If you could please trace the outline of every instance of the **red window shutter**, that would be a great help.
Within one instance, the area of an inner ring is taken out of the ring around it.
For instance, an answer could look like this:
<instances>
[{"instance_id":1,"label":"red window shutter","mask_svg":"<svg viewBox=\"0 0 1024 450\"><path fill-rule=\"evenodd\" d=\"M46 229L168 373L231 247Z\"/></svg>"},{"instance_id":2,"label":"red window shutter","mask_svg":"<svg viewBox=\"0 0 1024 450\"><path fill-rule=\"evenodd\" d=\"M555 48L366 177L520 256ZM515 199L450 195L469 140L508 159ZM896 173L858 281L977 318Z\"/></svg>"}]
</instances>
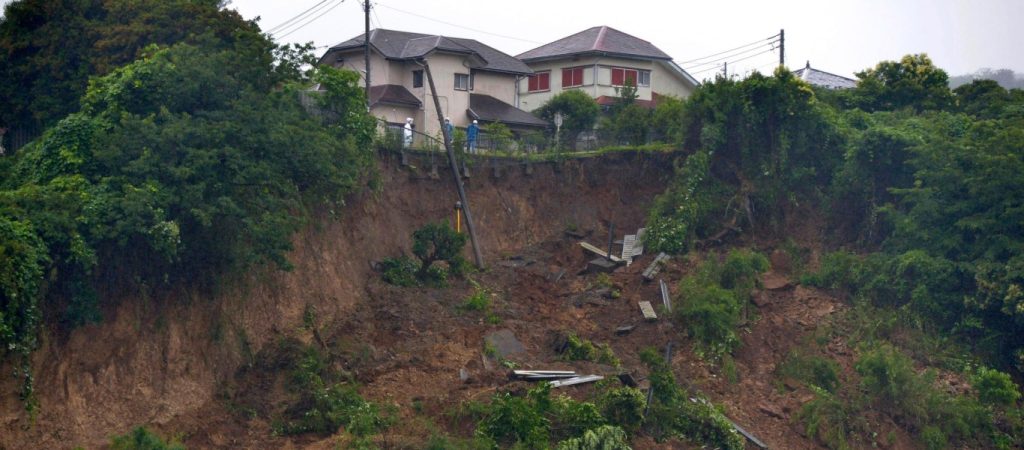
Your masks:
<instances>
[{"instance_id":1,"label":"red window shutter","mask_svg":"<svg viewBox=\"0 0 1024 450\"><path fill-rule=\"evenodd\" d=\"M539 74L539 90L550 90L549 76L550 78L550 72L547 72Z\"/></svg>"},{"instance_id":2,"label":"red window shutter","mask_svg":"<svg viewBox=\"0 0 1024 450\"><path fill-rule=\"evenodd\" d=\"M532 75L528 77L528 91L537 91L538 89L538 75Z\"/></svg>"},{"instance_id":3,"label":"red window shutter","mask_svg":"<svg viewBox=\"0 0 1024 450\"><path fill-rule=\"evenodd\" d=\"M624 70L619 68L612 68L611 71L611 85L623 85L624 79Z\"/></svg>"},{"instance_id":4,"label":"red window shutter","mask_svg":"<svg viewBox=\"0 0 1024 450\"><path fill-rule=\"evenodd\" d=\"M562 88L568 87L574 85L573 80L573 69L562 69Z\"/></svg>"},{"instance_id":5,"label":"red window shutter","mask_svg":"<svg viewBox=\"0 0 1024 450\"><path fill-rule=\"evenodd\" d=\"M583 85L583 68L574 68L573 71L573 85L578 86Z\"/></svg>"},{"instance_id":6,"label":"red window shutter","mask_svg":"<svg viewBox=\"0 0 1024 450\"><path fill-rule=\"evenodd\" d=\"M625 79L632 85L635 86L637 85L638 73L636 70L624 70Z\"/></svg>"}]
</instances>

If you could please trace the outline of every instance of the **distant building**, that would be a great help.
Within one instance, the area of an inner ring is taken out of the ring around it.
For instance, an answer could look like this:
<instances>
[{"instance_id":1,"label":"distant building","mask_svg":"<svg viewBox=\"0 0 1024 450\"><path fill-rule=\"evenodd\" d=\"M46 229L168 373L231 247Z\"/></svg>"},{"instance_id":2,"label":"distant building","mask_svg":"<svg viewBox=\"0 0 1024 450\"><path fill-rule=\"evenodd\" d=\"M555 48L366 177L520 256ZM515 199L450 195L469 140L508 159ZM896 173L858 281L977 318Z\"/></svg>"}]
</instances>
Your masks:
<instances>
[{"instance_id":1,"label":"distant building","mask_svg":"<svg viewBox=\"0 0 1024 450\"><path fill-rule=\"evenodd\" d=\"M637 103L651 108L656 104L658 96L688 97L696 88L699 83L689 74L674 62L671 57L649 42L606 26L597 26L525 52L517 56L533 70L533 74L519 81L520 109L534 110L542 106L552 97L566 90L577 89L587 93L604 106L615 102L618 96L617 89L630 82L637 87Z\"/></svg>"},{"instance_id":2,"label":"distant building","mask_svg":"<svg viewBox=\"0 0 1024 450\"><path fill-rule=\"evenodd\" d=\"M808 60L804 69L795 70L794 75L814 86L829 89L847 89L856 87L857 81L849 78L816 69L811 68Z\"/></svg>"},{"instance_id":3,"label":"distant building","mask_svg":"<svg viewBox=\"0 0 1024 450\"><path fill-rule=\"evenodd\" d=\"M383 118L393 126L401 126L407 118L414 118L415 131L432 136L440 136L440 125L424 72L418 61L428 61L444 117L450 117L455 127L466 127L475 119L483 123L500 121L513 129L541 129L547 126L546 122L516 107L518 81L533 73L522 61L475 40L382 29L375 29L370 31L370 106L372 115ZM360 35L329 48L318 63L357 71L365 78L364 53L364 36Z\"/></svg>"}]
</instances>

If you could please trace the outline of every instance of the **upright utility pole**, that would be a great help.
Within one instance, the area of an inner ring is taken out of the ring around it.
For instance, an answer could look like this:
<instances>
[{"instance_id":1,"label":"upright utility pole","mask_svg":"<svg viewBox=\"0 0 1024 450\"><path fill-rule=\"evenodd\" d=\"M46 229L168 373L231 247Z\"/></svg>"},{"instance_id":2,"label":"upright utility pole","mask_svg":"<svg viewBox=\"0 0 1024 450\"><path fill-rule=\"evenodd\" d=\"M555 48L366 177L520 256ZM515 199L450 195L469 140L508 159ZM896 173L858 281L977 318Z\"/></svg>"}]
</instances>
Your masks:
<instances>
[{"instance_id":1,"label":"upright utility pole","mask_svg":"<svg viewBox=\"0 0 1024 450\"><path fill-rule=\"evenodd\" d=\"M365 32L364 39L365 47L364 51L365 73L365 93L368 112L370 105L370 88L371 84L370 71L370 0L364 0L365 26Z\"/></svg>"},{"instance_id":2,"label":"upright utility pole","mask_svg":"<svg viewBox=\"0 0 1024 450\"><path fill-rule=\"evenodd\" d=\"M723 76L724 78L728 78L728 70L727 72L728 63L726 60L723 64Z\"/></svg>"},{"instance_id":3,"label":"upright utility pole","mask_svg":"<svg viewBox=\"0 0 1024 450\"><path fill-rule=\"evenodd\" d=\"M452 145L452 141L447 128L444 123L444 117L436 91L435 85L428 62L425 59L418 62L423 66L430 88L440 127L443 134L443 138L450 165L451 171L454 178L461 203L462 210L465 215L465 220L468 233L469 233L474 254L475 262L478 268L483 269L484 267L482 255L475 231L475 226L461 176L458 167L455 154Z\"/></svg>"},{"instance_id":4,"label":"upright utility pole","mask_svg":"<svg viewBox=\"0 0 1024 450\"><path fill-rule=\"evenodd\" d=\"M780 48L779 65L784 67L785 63L785 38L784 29L780 29Z\"/></svg>"}]
</instances>

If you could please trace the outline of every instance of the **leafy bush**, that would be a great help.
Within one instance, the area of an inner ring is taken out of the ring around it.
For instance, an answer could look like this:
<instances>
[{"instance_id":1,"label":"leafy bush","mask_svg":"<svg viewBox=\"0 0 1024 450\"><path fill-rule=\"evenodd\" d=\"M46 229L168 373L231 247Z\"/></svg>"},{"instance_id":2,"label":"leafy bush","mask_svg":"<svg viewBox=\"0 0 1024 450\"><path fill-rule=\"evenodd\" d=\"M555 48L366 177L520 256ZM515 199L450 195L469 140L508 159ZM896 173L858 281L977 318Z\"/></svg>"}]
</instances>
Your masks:
<instances>
[{"instance_id":1,"label":"leafy bush","mask_svg":"<svg viewBox=\"0 0 1024 450\"><path fill-rule=\"evenodd\" d=\"M638 389L630 387L619 387L621 388L610 389L602 394L597 403L600 410L609 423L631 432L638 430L642 422L646 401L644 394Z\"/></svg>"},{"instance_id":2,"label":"leafy bush","mask_svg":"<svg viewBox=\"0 0 1024 450\"><path fill-rule=\"evenodd\" d=\"M166 441L143 426L140 426L133 429L131 432L124 435L112 437L110 446L111 450L185 450L186 447L175 439Z\"/></svg>"},{"instance_id":3,"label":"leafy bush","mask_svg":"<svg viewBox=\"0 0 1024 450\"><path fill-rule=\"evenodd\" d=\"M694 240L706 236L710 227L712 213L718 211L726 201L727 197L723 198L723 185L709 174L711 153L700 151L686 157L681 166L677 165L676 174L666 192L655 199L655 203L648 215L647 230L644 239L645 246L649 246L652 250L675 254L682 253L690 249Z\"/></svg>"},{"instance_id":4,"label":"leafy bush","mask_svg":"<svg viewBox=\"0 0 1024 450\"><path fill-rule=\"evenodd\" d=\"M815 393L815 397L803 406L797 417L806 424L806 431L809 436L815 436L831 449L842 450L851 448L849 444L849 436L853 433L859 412L846 404L832 393L816 387L812 387Z\"/></svg>"},{"instance_id":5,"label":"leafy bush","mask_svg":"<svg viewBox=\"0 0 1024 450\"><path fill-rule=\"evenodd\" d=\"M575 401L565 396L551 398L550 394L551 386L547 383L542 383L521 397L508 393L496 394L483 412L483 417L477 425L477 434L507 445L512 444L524 446L528 448L548 448L550 438L564 439L573 438L583 435L585 431L605 425L606 421L592 403Z\"/></svg>"},{"instance_id":6,"label":"leafy bush","mask_svg":"<svg viewBox=\"0 0 1024 450\"><path fill-rule=\"evenodd\" d=\"M467 234L455 232L446 221L440 223L429 223L418 229L413 234L413 242L412 251L421 262L421 266L417 272L417 277L422 281L441 277L441 281L446 280L447 274L443 272L435 272L431 274L430 270L435 262L443 261L448 263L448 270L455 275L461 275L465 269L466 264L461 252L467 241Z\"/></svg>"},{"instance_id":7,"label":"leafy bush","mask_svg":"<svg viewBox=\"0 0 1024 450\"><path fill-rule=\"evenodd\" d=\"M557 450L630 450L626 434L621 428L609 425L605 425L591 430L587 430L582 436L563 441L558 444Z\"/></svg>"},{"instance_id":8,"label":"leafy bush","mask_svg":"<svg viewBox=\"0 0 1024 450\"><path fill-rule=\"evenodd\" d=\"M595 344L589 340L583 339L570 332L566 337L566 346L562 356L565 359L571 361L576 360L593 361L614 366L618 366L620 362L608 344Z\"/></svg>"},{"instance_id":9,"label":"leafy bush","mask_svg":"<svg viewBox=\"0 0 1024 450\"><path fill-rule=\"evenodd\" d=\"M973 387L977 393L979 400L983 403L989 405L1005 407L1014 405L1021 396L1018 388L1009 375L1000 371L983 367L973 376L971 382Z\"/></svg>"},{"instance_id":10,"label":"leafy bush","mask_svg":"<svg viewBox=\"0 0 1024 450\"><path fill-rule=\"evenodd\" d=\"M343 425L347 432L358 438L366 438L390 426L391 418L380 410L379 406L362 398L358 393L356 386L338 380L338 374L331 369L331 362L326 354L313 347L306 347L292 368L289 388L298 396L298 400L286 410L284 419L274 423L274 429L276 433L288 435L306 433L333 434Z\"/></svg>"},{"instance_id":11,"label":"leafy bush","mask_svg":"<svg viewBox=\"0 0 1024 450\"><path fill-rule=\"evenodd\" d=\"M833 360L813 355L805 355L799 352L792 352L778 370L780 375L798 380L833 394L837 391L839 384L838 371L839 373L839 364Z\"/></svg>"},{"instance_id":12,"label":"leafy bush","mask_svg":"<svg viewBox=\"0 0 1024 450\"><path fill-rule=\"evenodd\" d=\"M564 91L553 97L544 105L536 110L535 114L547 121L553 123L556 114L561 113L563 117L559 146L575 149L577 137L580 133L592 129L600 113L600 107L590 95L580 90ZM551 132L555 131L553 126Z\"/></svg>"},{"instance_id":13,"label":"leafy bush","mask_svg":"<svg viewBox=\"0 0 1024 450\"><path fill-rule=\"evenodd\" d=\"M393 258L386 258L381 262L381 266L383 273L383 278L385 282L398 286L409 287L419 285L416 275L418 266L414 260L404 256Z\"/></svg>"},{"instance_id":14,"label":"leafy bush","mask_svg":"<svg viewBox=\"0 0 1024 450\"><path fill-rule=\"evenodd\" d=\"M740 342L735 330L743 310L749 301L751 289L756 285L758 274L768 269L768 261L764 256L747 250L733 250L726 256L724 264L717 263L713 256L696 268L695 273L684 277L679 284L677 298L680 304L674 313L677 320L695 340L695 351L700 355L715 360L733 351Z\"/></svg>"},{"instance_id":15,"label":"leafy bush","mask_svg":"<svg viewBox=\"0 0 1024 450\"><path fill-rule=\"evenodd\" d=\"M654 398L645 422L654 437L659 439L676 436L689 440L699 445L728 450L739 450L744 448L745 443L743 439L719 410L702 398L697 401L690 401L691 395L684 392L676 383L670 367L666 363L653 349L645 349L641 354L641 358L650 370L649 378Z\"/></svg>"}]
</instances>

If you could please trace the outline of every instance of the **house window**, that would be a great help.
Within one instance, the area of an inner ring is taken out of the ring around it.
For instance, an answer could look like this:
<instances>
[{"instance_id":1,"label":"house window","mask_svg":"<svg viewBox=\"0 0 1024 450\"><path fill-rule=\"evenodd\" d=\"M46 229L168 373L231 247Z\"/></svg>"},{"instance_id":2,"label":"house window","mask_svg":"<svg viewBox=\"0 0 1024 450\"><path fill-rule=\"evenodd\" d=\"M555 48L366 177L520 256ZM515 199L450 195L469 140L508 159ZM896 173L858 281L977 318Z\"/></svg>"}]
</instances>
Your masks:
<instances>
[{"instance_id":1,"label":"house window","mask_svg":"<svg viewBox=\"0 0 1024 450\"><path fill-rule=\"evenodd\" d=\"M638 79L637 86L649 87L651 83L651 71L638 71Z\"/></svg>"},{"instance_id":2,"label":"house window","mask_svg":"<svg viewBox=\"0 0 1024 450\"><path fill-rule=\"evenodd\" d=\"M634 69L618 68L611 68L611 84L615 86L624 86L627 82L635 86L637 85L638 75L638 71Z\"/></svg>"},{"instance_id":3,"label":"house window","mask_svg":"<svg viewBox=\"0 0 1024 450\"><path fill-rule=\"evenodd\" d=\"M550 70L545 72L539 72L528 77L528 91L530 92L550 90Z\"/></svg>"},{"instance_id":4,"label":"house window","mask_svg":"<svg viewBox=\"0 0 1024 450\"><path fill-rule=\"evenodd\" d=\"M583 74L584 69L581 67L576 68L572 68L562 69L562 87L564 88L578 86L583 86Z\"/></svg>"},{"instance_id":5,"label":"house window","mask_svg":"<svg viewBox=\"0 0 1024 450\"><path fill-rule=\"evenodd\" d=\"M423 87L423 70L416 70L412 72L413 76L413 88L419 88Z\"/></svg>"},{"instance_id":6,"label":"house window","mask_svg":"<svg viewBox=\"0 0 1024 450\"><path fill-rule=\"evenodd\" d=\"M462 74L456 73L454 80L454 88L457 90L464 90L462 91L470 90L471 85L470 82L470 76L467 74Z\"/></svg>"}]
</instances>

